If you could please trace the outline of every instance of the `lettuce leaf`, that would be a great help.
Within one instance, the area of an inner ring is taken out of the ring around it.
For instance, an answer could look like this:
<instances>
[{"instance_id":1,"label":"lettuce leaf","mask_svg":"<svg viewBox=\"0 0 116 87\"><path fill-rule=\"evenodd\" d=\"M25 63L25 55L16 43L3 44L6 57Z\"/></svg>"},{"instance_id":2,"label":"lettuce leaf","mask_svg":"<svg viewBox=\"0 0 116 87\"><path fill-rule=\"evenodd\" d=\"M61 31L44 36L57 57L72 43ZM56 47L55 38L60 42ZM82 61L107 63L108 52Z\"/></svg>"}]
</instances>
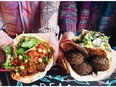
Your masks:
<instances>
[{"instance_id":1,"label":"lettuce leaf","mask_svg":"<svg viewBox=\"0 0 116 87\"><path fill-rule=\"evenodd\" d=\"M20 48L16 50L16 52L19 56L20 55L24 54L26 50L24 48Z\"/></svg>"},{"instance_id":2,"label":"lettuce leaf","mask_svg":"<svg viewBox=\"0 0 116 87\"><path fill-rule=\"evenodd\" d=\"M33 40L25 41L22 43L22 47L27 48L31 48L38 43L37 42L35 39L31 39Z\"/></svg>"},{"instance_id":3,"label":"lettuce leaf","mask_svg":"<svg viewBox=\"0 0 116 87\"><path fill-rule=\"evenodd\" d=\"M7 56L9 54L10 55L12 51L12 45L11 44L9 45L2 49L6 52Z\"/></svg>"},{"instance_id":4,"label":"lettuce leaf","mask_svg":"<svg viewBox=\"0 0 116 87\"><path fill-rule=\"evenodd\" d=\"M35 47L39 44L39 40L36 38L32 36L26 36L28 37L24 37L23 40L20 41L18 45L18 46L15 51L15 55L21 55L28 51L30 49Z\"/></svg>"},{"instance_id":5,"label":"lettuce leaf","mask_svg":"<svg viewBox=\"0 0 116 87\"><path fill-rule=\"evenodd\" d=\"M3 65L5 69L9 69L13 68L12 64L11 63L12 59L10 58L11 57L7 58L5 63ZM9 54L8 56L10 56Z\"/></svg>"}]
</instances>

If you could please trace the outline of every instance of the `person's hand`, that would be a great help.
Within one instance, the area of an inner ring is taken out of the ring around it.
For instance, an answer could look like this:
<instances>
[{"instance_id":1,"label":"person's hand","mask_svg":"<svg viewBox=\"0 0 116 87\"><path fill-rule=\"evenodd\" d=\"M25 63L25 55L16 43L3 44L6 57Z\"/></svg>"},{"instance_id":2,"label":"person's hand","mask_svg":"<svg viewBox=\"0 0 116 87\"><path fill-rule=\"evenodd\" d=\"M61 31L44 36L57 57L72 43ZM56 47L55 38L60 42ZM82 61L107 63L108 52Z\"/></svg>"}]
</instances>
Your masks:
<instances>
[{"instance_id":1,"label":"person's hand","mask_svg":"<svg viewBox=\"0 0 116 87\"><path fill-rule=\"evenodd\" d=\"M0 30L0 47L3 47L7 45L13 41L13 39L4 32L5 31Z\"/></svg>"},{"instance_id":2,"label":"person's hand","mask_svg":"<svg viewBox=\"0 0 116 87\"><path fill-rule=\"evenodd\" d=\"M55 65L58 55L59 51L59 47L58 40L56 38L55 33L51 32L47 33L39 33L38 36L39 36L47 41L51 43L55 51L54 62L53 66L54 65Z\"/></svg>"},{"instance_id":3,"label":"person's hand","mask_svg":"<svg viewBox=\"0 0 116 87\"><path fill-rule=\"evenodd\" d=\"M71 72L68 70L66 63L65 65L64 57L64 53L60 47L59 49L59 55L58 59L60 66L66 69L67 73ZM66 32L62 35L59 45L60 45L65 41L69 40L72 41L72 40L75 36L73 32Z\"/></svg>"},{"instance_id":4,"label":"person's hand","mask_svg":"<svg viewBox=\"0 0 116 87\"><path fill-rule=\"evenodd\" d=\"M68 40L72 40L75 36L73 32L65 32L62 36L60 43L62 43L64 41Z\"/></svg>"}]
</instances>

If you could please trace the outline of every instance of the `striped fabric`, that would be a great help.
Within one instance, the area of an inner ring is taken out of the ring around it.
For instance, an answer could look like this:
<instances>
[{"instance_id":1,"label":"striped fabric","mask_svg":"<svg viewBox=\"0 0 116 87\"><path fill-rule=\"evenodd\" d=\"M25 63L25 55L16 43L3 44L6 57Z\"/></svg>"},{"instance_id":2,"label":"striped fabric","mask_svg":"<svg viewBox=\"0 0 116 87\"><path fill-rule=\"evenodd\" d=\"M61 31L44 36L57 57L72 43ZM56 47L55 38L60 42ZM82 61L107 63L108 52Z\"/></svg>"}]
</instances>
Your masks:
<instances>
[{"instance_id":1,"label":"striped fabric","mask_svg":"<svg viewBox=\"0 0 116 87\"><path fill-rule=\"evenodd\" d=\"M109 25L108 25L111 18L114 13L113 13L116 9L116 2L75 2L77 1L65 2L61 1L61 4L59 10L59 25L62 33L63 33L67 31L73 31L74 33L79 31L83 28L94 30L96 31L105 32L105 31Z\"/></svg>"},{"instance_id":2,"label":"striped fabric","mask_svg":"<svg viewBox=\"0 0 116 87\"><path fill-rule=\"evenodd\" d=\"M108 24L112 14L114 7L115 3L113 2L109 2L107 5L107 6L103 15L100 21L99 28L98 26L99 31L104 32L106 27L107 27Z\"/></svg>"},{"instance_id":3,"label":"striped fabric","mask_svg":"<svg viewBox=\"0 0 116 87\"><path fill-rule=\"evenodd\" d=\"M83 2L81 7L80 14L79 22L77 28L79 33L81 30L81 29L86 28L88 19L89 17L90 10L91 4L91 2Z\"/></svg>"},{"instance_id":4,"label":"striped fabric","mask_svg":"<svg viewBox=\"0 0 116 87\"><path fill-rule=\"evenodd\" d=\"M11 23L15 25L7 24L7 30L5 26L6 31L10 34L8 35L12 35L11 36L16 34L16 32L19 33L23 32L22 31L22 26L20 18L20 14L18 8L18 2L9 2L11 1L3 2L4 1L0 2L0 16L4 25L6 23Z\"/></svg>"},{"instance_id":5,"label":"striped fabric","mask_svg":"<svg viewBox=\"0 0 116 87\"><path fill-rule=\"evenodd\" d=\"M59 13L59 26L62 34L63 33L67 31L71 31L75 33L76 35L76 31L77 19L77 12L76 3L71 1L67 2L69 1L65 2L61 2L60 5L59 10L60 8Z\"/></svg>"},{"instance_id":6,"label":"striped fabric","mask_svg":"<svg viewBox=\"0 0 116 87\"><path fill-rule=\"evenodd\" d=\"M39 16L39 13L38 13L38 6L39 5L38 2L32 2L31 0L30 2L27 1L24 2L24 1L23 2L22 1L19 1L19 10L20 10L21 21L22 21L23 28L25 32L29 33L29 32L34 32L34 30L33 29L35 29L35 27L36 25L33 24L37 24L36 21L38 19L39 20L39 17L37 18L36 17ZM35 12L36 12L36 15ZM35 17L35 18L34 17ZM38 24L39 24L39 23Z\"/></svg>"},{"instance_id":7,"label":"striped fabric","mask_svg":"<svg viewBox=\"0 0 116 87\"><path fill-rule=\"evenodd\" d=\"M26 33L33 32L37 32L39 21L38 22L39 18L39 10L37 9L39 9L38 5L39 7L39 2L35 1L21 1L11 2L9 1L5 2L1 1L0 4L0 16L3 21L3 24L8 23L13 23L14 25L9 24L5 25L8 27L5 27L6 30L11 36L22 33L24 31Z\"/></svg>"},{"instance_id":8,"label":"striped fabric","mask_svg":"<svg viewBox=\"0 0 116 87\"><path fill-rule=\"evenodd\" d=\"M114 30L113 30L112 26L115 26L113 22L115 18L116 14L116 2L85 2L67 1L61 1L59 9L59 18L58 23L60 28L60 32L63 33L67 31L71 31L75 33L75 34L83 28L90 29L103 32L108 31L106 32L116 31ZM40 18L39 17L40 13L39 3L38 1L16 1L12 2L8 1L0 1L0 16L2 20L3 24L8 23L12 23L15 25L9 24L7 24L5 28L8 33L12 36L16 34L17 33L19 34L23 32L24 31L25 33L32 32L38 32L39 25L40 21L39 22Z\"/></svg>"}]
</instances>

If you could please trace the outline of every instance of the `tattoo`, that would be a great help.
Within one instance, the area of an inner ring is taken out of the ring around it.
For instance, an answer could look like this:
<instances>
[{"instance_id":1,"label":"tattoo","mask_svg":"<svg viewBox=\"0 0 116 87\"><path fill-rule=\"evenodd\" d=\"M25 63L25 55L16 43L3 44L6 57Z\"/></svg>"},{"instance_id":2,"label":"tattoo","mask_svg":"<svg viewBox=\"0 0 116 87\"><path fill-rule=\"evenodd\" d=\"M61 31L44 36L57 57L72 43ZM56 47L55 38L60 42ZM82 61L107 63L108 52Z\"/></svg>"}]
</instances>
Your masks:
<instances>
[{"instance_id":1,"label":"tattoo","mask_svg":"<svg viewBox=\"0 0 116 87\"><path fill-rule=\"evenodd\" d=\"M42 19L41 22L42 22L41 24L42 28L43 26L47 28L49 25L49 21L52 16L55 12L58 12L58 1L42 1L41 4L41 11L42 9L41 14Z\"/></svg>"}]
</instances>

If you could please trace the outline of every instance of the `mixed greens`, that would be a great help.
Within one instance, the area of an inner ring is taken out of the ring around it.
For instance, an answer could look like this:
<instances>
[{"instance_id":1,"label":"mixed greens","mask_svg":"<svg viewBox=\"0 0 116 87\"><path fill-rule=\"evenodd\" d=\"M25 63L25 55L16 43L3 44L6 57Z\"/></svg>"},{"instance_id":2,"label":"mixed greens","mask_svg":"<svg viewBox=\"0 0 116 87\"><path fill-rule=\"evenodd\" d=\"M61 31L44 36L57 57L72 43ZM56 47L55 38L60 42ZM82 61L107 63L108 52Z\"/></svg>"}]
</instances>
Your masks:
<instances>
[{"instance_id":1,"label":"mixed greens","mask_svg":"<svg viewBox=\"0 0 116 87\"><path fill-rule=\"evenodd\" d=\"M3 49L7 55L11 55L12 49L12 45L10 44L4 48Z\"/></svg>"},{"instance_id":2,"label":"mixed greens","mask_svg":"<svg viewBox=\"0 0 116 87\"><path fill-rule=\"evenodd\" d=\"M11 61L14 59L12 58L16 58L20 55L26 54L25 53L26 51L37 46L38 45L40 41L36 38L32 36L30 36L23 38L19 43L17 46L18 47L14 49L13 51L12 46L11 44L7 46L4 48L3 49L6 53L7 57L6 62L4 65L5 70L6 69L10 69L14 67L12 66ZM24 55L22 59L21 60L23 61L27 61L31 58L27 55Z\"/></svg>"},{"instance_id":3,"label":"mixed greens","mask_svg":"<svg viewBox=\"0 0 116 87\"><path fill-rule=\"evenodd\" d=\"M99 47L104 49L108 51L111 51L109 49L109 45L108 40L109 42L109 37L104 35L103 33L98 32L94 31L90 31L83 29L81 34L80 37L81 38L78 38L76 42L83 43L81 44L85 47L98 48Z\"/></svg>"}]
</instances>

